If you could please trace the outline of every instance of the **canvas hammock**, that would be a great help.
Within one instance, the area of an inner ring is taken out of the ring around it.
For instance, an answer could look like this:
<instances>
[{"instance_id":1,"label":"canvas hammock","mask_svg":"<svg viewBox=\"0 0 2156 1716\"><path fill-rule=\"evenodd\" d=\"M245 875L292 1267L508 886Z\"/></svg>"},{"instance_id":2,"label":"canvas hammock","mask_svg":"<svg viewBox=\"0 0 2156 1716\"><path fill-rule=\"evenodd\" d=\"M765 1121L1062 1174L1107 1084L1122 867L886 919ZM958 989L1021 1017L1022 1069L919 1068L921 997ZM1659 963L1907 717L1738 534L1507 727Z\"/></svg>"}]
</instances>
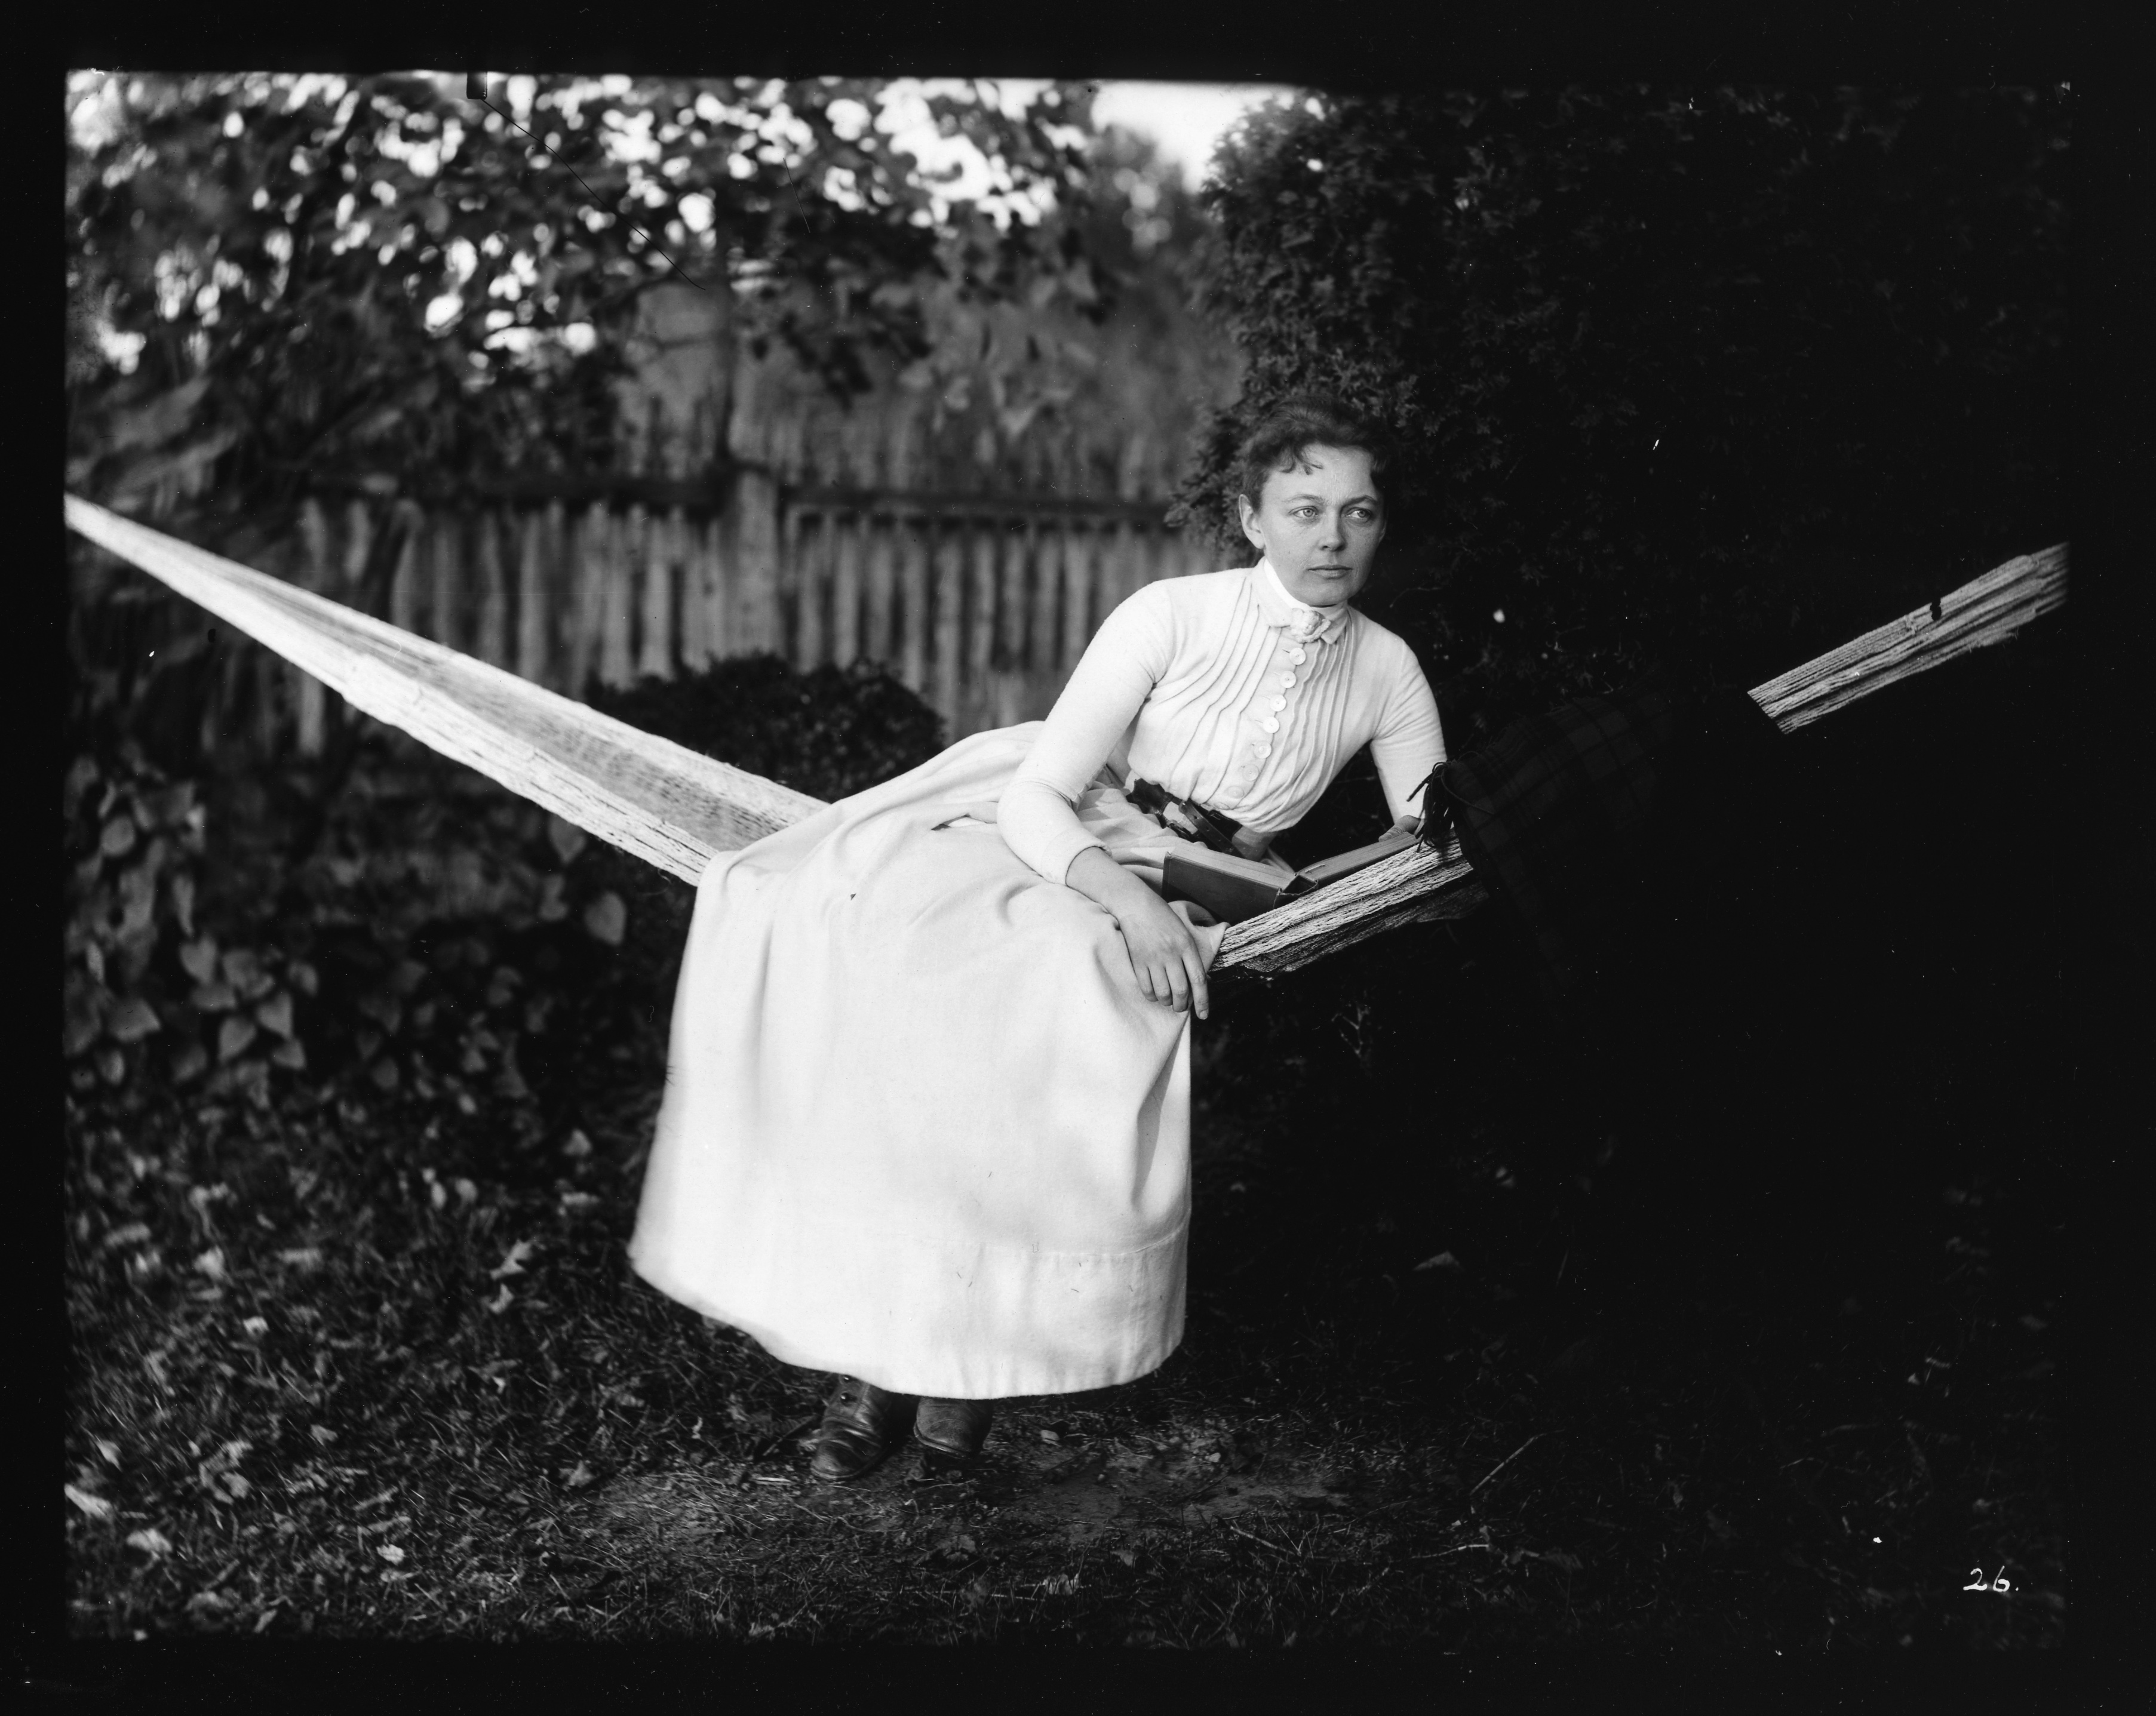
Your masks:
<instances>
[{"instance_id":1,"label":"canvas hammock","mask_svg":"<svg viewBox=\"0 0 2156 1716\"><path fill-rule=\"evenodd\" d=\"M821 808L824 802L647 733L502 669L68 495L64 521L85 537L146 571L335 690L356 708L402 730L593 834L694 884L714 853L747 845ZM2006 638L2065 601L2067 551L2064 544L2010 561L1918 610L1755 688L1751 694L1784 732L1800 727L1883 687ZM1486 897L1454 840L1445 850L1411 849L1229 930L1214 970L1283 972L1398 925L1461 915Z\"/></svg>"}]
</instances>

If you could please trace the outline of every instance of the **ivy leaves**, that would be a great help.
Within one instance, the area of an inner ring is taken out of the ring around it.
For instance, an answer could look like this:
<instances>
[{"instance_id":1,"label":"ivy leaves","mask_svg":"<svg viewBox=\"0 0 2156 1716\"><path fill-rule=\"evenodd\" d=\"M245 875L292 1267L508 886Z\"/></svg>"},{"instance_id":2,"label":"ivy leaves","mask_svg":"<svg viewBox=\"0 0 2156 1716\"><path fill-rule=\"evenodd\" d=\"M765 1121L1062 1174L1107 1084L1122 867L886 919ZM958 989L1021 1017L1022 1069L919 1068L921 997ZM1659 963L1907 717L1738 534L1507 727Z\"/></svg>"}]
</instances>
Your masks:
<instances>
[{"instance_id":1,"label":"ivy leaves","mask_svg":"<svg viewBox=\"0 0 2156 1716\"><path fill-rule=\"evenodd\" d=\"M488 854L471 845L439 847L408 830L370 848L388 827L371 827L359 807L358 853L333 853L310 864L298 878L296 913L228 888L201 919L198 881L205 859L205 816L193 781L169 782L137 754L124 747L116 758L79 757L66 779L69 865L62 1048L78 1097L104 1090L136 1096L172 1087L265 1099L274 1078L364 1073L378 1089L461 1096L469 1081L490 1074L494 1094L521 1099L530 1092L517 1061L518 1045L543 1039L559 996L457 925L487 925L496 940L554 925L603 959L624 943L629 917L625 902L577 858L588 848L583 836L526 805L511 806L516 827ZM540 957L561 961L561 949L541 944Z\"/></svg>"},{"instance_id":2,"label":"ivy leaves","mask_svg":"<svg viewBox=\"0 0 2156 1716\"><path fill-rule=\"evenodd\" d=\"M273 1066L296 1072L307 1064L295 1028L294 991L312 995L318 981L311 966L275 948L223 947L197 925L198 873L204 847L205 813L191 781L168 782L137 755L126 751L110 762L79 756L67 776L63 800L71 855L63 1000L63 1048L77 1092L141 1083L156 1070L180 1085L192 1083L214 1065L225 1088L259 1089Z\"/></svg>"}]
</instances>

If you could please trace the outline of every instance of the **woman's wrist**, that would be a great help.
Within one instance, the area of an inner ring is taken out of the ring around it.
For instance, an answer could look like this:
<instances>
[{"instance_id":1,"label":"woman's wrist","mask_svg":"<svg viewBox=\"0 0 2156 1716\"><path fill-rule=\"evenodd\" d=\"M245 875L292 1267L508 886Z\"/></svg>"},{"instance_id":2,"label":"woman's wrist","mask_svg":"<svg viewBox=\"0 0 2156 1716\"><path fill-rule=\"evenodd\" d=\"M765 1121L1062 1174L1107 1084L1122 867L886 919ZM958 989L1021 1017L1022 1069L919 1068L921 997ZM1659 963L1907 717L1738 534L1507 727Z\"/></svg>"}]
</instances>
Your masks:
<instances>
[{"instance_id":1,"label":"woman's wrist","mask_svg":"<svg viewBox=\"0 0 2156 1716\"><path fill-rule=\"evenodd\" d=\"M1145 884L1112 858L1103 846L1091 846L1077 853L1065 871L1065 884L1117 916L1137 903L1137 896L1153 897Z\"/></svg>"}]
</instances>

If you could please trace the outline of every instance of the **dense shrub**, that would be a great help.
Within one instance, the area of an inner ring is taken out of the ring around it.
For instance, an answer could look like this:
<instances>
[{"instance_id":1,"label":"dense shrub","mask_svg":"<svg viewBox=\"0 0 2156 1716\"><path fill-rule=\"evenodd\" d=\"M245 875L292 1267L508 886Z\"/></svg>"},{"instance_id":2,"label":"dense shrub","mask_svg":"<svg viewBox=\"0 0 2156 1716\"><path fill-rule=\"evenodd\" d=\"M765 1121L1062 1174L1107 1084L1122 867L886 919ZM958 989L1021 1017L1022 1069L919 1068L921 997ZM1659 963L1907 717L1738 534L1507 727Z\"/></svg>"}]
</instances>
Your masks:
<instances>
[{"instance_id":1,"label":"dense shrub","mask_svg":"<svg viewBox=\"0 0 2156 1716\"><path fill-rule=\"evenodd\" d=\"M131 745L109 759L85 750L70 766L65 791L68 858L63 1046L78 1097L108 1091L124 1099L199 1086L208 1094L269 1098L280 1084L360 1072L382 1094L408 1085L424 1099L528 1094L517 1061L519 1039L544 1031L559 987L588 1000L607 952L624 941L627 907L599 867L571 863L589 844L583 834L454 766L377 734L305 852L294 852L280 801L249 779L171 780Z\"/></svg>"},{"instance_id":2,"label":"dense shrub","mask_svg":"<svg viewBox=\"0 0 2156 1716\"><path fill-rule=\"evenodd\" d=\"M1394 527L1365 606L1417 648L1457 752L1517 715L1648 675L1755 684L2010 557L2066 536L2064 410L2068 96L2061 90L1925 94L1631 90L1328 95L1262 109L1229 142L1205 200L1219 224L1203 290L1248 361L1241 399L1216 419L1183 498L1231 543L1236 442L1262 412L1296 388L1331 386L1395 425L1403 445L1387 484ZM1272 984L1239 986L1200 1042L1202 1102L1274 1102L1372 1123L1358 1135L1438 1141L1457 1155L1495 1115L1518 1151L1538 1135L1553 1184L1593 1170L1613 1132L1651 1139L1641 1156L1685 1161L1666 1104L1618 1105L1616 1078L1538 1020L1511 925L1487 911L1462 925L1409 927ZM1692 997L1706 1025L1691 1063L1658 1044L1637 1084L1673 1088L1745 1053L1762 991L1793 992L1787 970L1740 996ZM1286 844L1299 856L1367 837L1383 815L1365 757ZM1816 914L1812 968L1908 999L1868 957L1861 898L1839 894L1843 918ZM1887 759L1939 745L1938 734L1877 715L1865 727ZM1914 839L1910 811L1881 802L1876 838ZM1854 1046L1823 1026L1810 1042L1830 1061ZM1725 1113L1744 1113L1735 1076L1714 1087ZM1806 893L1830 893L1832 866L1815 858ZM1404 1134L1376 1117L1414 1116Z\"/></svg>"},{"instance_id":3,"label":"dense shrub","mask_svg":"<svg viewBox=\"0 0 2156 1716\"><path fill-rule=\"evenodd\" d=\"M1207 200L1220 226L1204 289L1250 362L1242 400L1219 418L1184 491L1194 510L1232 538L1233 445L1257 414L1295 387L1334 385L1398 425L1405 445L1392 486L1396 528L1371 606L1422 650L1456 745L1510 716L1664 668L1751 685L1996 564L2066 535L2064 417L2068 97L2061 89L1926 94L1633 90L1342 95L1263 110L1230 142Z\"/></svg>"},{"instance_id":4,"label":"dense shrub","mask_svg":"<svg viewBox=\"0 0 2156 1716\"><path fill-rule=\"evenodd\" d=\"M828 664L799 674L775 655L757 654L725 660L704 671L666 680L647 677L629 688L612 689L594 682L586 694L592 706L650 732L798 791L831 800L860 791L926 761L943 748L942 726L937 713L884 669L864 663L844 669Z\"/></svg>"},{"instance_id":5,"label":"dense shrub","mask_svg":"<svg viewBox=\"0 0 2156 1716\"><path fill-rule=\"evenodd\" d=\"M401 735L370 726L341 779L304 781L305 769L172 777L122 735L151 682L104 699L103 720L81 723L64 797L67 882L63 1044L76 1096L126 1099L191 1087L267 1099L282 1083L357 1075L377 1094L472 1106L576 1094L593 1083L655 1082L663 1041L650 1030L669 1007L691 897L686 888ZM595 697L621 719L819 797L840 797L916 765L941 748L939 718L895 679L871 668L798 674L767 655Z\"/></svg>"}]
</instances>

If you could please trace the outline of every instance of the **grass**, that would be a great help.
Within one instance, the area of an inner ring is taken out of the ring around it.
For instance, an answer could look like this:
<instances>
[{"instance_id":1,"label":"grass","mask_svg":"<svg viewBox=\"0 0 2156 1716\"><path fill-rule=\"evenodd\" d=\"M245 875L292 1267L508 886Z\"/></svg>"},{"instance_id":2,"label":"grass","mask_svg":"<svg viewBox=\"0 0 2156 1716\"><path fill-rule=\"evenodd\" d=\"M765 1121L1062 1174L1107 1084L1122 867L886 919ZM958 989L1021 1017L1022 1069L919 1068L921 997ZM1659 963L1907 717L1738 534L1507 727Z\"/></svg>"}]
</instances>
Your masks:
<instances>
[{"instance_id":1,"label":"grass","mask_svg":"<svg viewBox=\"0 0 2156 1716\"><path fill-rule=\"evenodd\" d=\"M1202 1046L1189 1332L1169 1364L1127 1389L1008 1404L974 1478L929 1484L901 1457L855 1487L814 1486L798 1437L824 1386L644 1287L624 1259L664 1049L665 945L683 905L654 877L629 906L652 959L527 1043L521 1095L448 1078L388 1089L358 1069L276 1088L267 1101L93 1092L71 1098L67 1145L68 1607L75 1638L255 1637L1299 1647L1389 1644L1457 1651L1603 1644L1830 1653L1854 1647L2045 1647L2065 1638L2057 1176L1983 1150L1784 1215L1789 1189L1693 1197L1678 1215L1620 1184L1571 1140L1568 1109L1525 1098L1495 991L1466 995L1486 1022L1434 1065L1425 1036L1333 1006L1376 966L1223 997ZM1425 986L1484 981L1436 929L1386 955ZM1964 1591L1977 1567L2012 1591Z\"/></svg>"}]
</instances>

